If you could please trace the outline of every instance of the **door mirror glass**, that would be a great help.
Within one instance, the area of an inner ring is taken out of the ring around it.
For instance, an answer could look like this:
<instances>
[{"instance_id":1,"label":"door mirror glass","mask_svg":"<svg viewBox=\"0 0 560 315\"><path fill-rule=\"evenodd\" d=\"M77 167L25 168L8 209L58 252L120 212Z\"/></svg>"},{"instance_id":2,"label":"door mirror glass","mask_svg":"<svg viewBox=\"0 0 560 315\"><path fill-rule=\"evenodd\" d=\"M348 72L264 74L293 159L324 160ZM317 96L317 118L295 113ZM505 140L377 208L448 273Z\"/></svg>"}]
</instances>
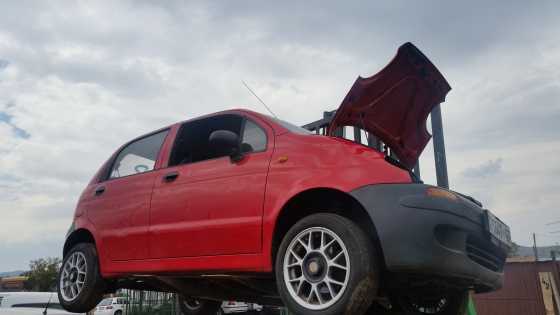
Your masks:
<instances>
[{"instance_id":1,"label":"door mirror glass","mask_svg":"<svg viewBox=\"0 0 560 315\"><path fill-rule=\"evenodd\" d=\"M240 153L239 144L239 136L235 133L231 131L227 130L216 130L211 133L208 141L209 149L215 157L224 156L229 156L233 159L238 158Z\"/></svg>"}]
</instances>

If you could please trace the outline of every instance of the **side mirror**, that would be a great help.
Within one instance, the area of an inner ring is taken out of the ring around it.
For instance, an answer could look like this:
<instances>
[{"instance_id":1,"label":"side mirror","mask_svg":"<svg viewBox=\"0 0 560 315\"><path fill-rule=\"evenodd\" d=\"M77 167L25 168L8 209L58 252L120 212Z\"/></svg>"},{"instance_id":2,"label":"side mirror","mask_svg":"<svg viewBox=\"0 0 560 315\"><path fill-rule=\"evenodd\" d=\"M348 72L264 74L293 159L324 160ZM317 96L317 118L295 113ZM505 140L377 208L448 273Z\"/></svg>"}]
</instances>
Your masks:
<instances>
[{"instance_id":1,"label":"side mirror","mask_svg":"<svg viewBox=\"0 0 560 315\"><path fill-rule=\"evenodd\" d=\"M236 162L242 159L239 141L239 136L235 133L228 130L216 130L211 133L208 140L209 148L214 156L218 157L221 156L231 156L232 161Z\"/></svg>"}]
</instances>

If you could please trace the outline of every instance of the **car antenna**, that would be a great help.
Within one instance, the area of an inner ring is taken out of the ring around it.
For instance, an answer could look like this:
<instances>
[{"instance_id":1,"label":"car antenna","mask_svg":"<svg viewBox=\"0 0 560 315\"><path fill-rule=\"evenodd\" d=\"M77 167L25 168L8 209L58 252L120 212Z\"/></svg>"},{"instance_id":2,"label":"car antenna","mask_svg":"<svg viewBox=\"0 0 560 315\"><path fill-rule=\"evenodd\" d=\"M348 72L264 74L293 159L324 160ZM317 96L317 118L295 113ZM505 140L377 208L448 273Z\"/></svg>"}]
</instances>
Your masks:
<instances>
[{"instance_id":1,"label":"car antenna","mask_svg":"<svg viewBox=\"0 0 560 315\"><path fill-rule=\"evenodd\" d=\"M276 118L278 118L274 113L264 102L248 85L243 79L242 82L247 89L249 90L252 95L256 97L259 101L268 111L270 113Z\"/></svg>"},{"instance_id":2,"label":"car antenna","mask_svg":"<svg viewBox=\"0 0 560 315\"><path fill-rule=\"evenodd\" d=\"M50 304L53 294L52 292L51 295L50 294L49 299L45 306L45 308L42 314L45 315L47 315L47 310Z\"/></svg>"}]
</instances>

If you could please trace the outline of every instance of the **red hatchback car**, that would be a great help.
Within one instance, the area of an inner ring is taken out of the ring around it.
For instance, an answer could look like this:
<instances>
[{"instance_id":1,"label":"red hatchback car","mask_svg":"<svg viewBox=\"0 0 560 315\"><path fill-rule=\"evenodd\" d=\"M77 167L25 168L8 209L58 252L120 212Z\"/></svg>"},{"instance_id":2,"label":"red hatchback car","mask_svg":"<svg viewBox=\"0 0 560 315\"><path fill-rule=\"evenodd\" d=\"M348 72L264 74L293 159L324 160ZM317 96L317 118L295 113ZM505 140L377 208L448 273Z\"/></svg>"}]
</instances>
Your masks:
<instances>
[{"instance_id":1,"label":"red hatchback car","mask_svg":"<svg viewBox=\"0 0 560 315\"><path fill-rule=\"evenodd\" d=\"M450 87L438 70L414 45L408 43L400 47L394 60L375 76L358 79L338 109L326 136L315 134L286 122L247 110L229 110L178 123L132 140L118 149L96 174L81 195L63 250L64 261L58 279L59 302L69 311L84 312L93 309L104 294L122 288L157 290L180 293L182 310L188 314L215 314L224 299L271 305L284 305L297 314L455 314L464 306L468 291L484 292L500 289L503 279L502 269L510 242L509 228L472 198L452 191L424 184L415 177L411 170L430 138L425 125L430 109L443 101ZM395 153L389 156L373 148L335 136L342 126L357 126L380 140Z\"/></svg>"}]
</instances>

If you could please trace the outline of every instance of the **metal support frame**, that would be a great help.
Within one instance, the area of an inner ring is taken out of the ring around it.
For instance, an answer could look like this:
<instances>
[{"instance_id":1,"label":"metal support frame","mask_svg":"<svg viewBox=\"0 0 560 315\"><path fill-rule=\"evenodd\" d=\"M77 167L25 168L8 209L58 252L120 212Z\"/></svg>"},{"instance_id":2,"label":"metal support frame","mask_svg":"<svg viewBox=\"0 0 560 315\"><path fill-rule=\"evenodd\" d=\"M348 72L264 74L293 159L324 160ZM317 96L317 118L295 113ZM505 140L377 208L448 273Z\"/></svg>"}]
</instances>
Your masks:
<instances>
[{"instance_id":1,"label":"metal support frame","mask_svg":"<svg viewBox=\"0 0 560 315\"><path fill-rule=\"evenodd\" d=\"M432 132L433 138L434 157L436 170L437 185L444 188L449 188L449 184L448 177L446 157L444 140L442 119L441 108L439 104L434 107L431 113Z\"/></svg>"},{"instance_id":2,"label":"metal support frame","mask_svg":"<svg viewBox=\"0 0 560 315\"><path fill-rule=\"evenodd\" d=\"M437 185L444 188L449 188L447 166L445 148L443 129L442 117L440 105L439 104L432 109L431 116L433 142L435 169L436 171ZM326 135L327 129L336 111L325 111L323 114L323 118L305 125L302 127L318 134ZM384 151L384 144L380 141L372 134L368 132L367 141L367 145L380 151ZM354 141L362 144L361 130L360 128L354 126ZM418 160L413 170L413 171L418 178L420 178L420 168ZM344 127L335 132L335 136L345 137Z\"/></svg>"}]
</instances>

